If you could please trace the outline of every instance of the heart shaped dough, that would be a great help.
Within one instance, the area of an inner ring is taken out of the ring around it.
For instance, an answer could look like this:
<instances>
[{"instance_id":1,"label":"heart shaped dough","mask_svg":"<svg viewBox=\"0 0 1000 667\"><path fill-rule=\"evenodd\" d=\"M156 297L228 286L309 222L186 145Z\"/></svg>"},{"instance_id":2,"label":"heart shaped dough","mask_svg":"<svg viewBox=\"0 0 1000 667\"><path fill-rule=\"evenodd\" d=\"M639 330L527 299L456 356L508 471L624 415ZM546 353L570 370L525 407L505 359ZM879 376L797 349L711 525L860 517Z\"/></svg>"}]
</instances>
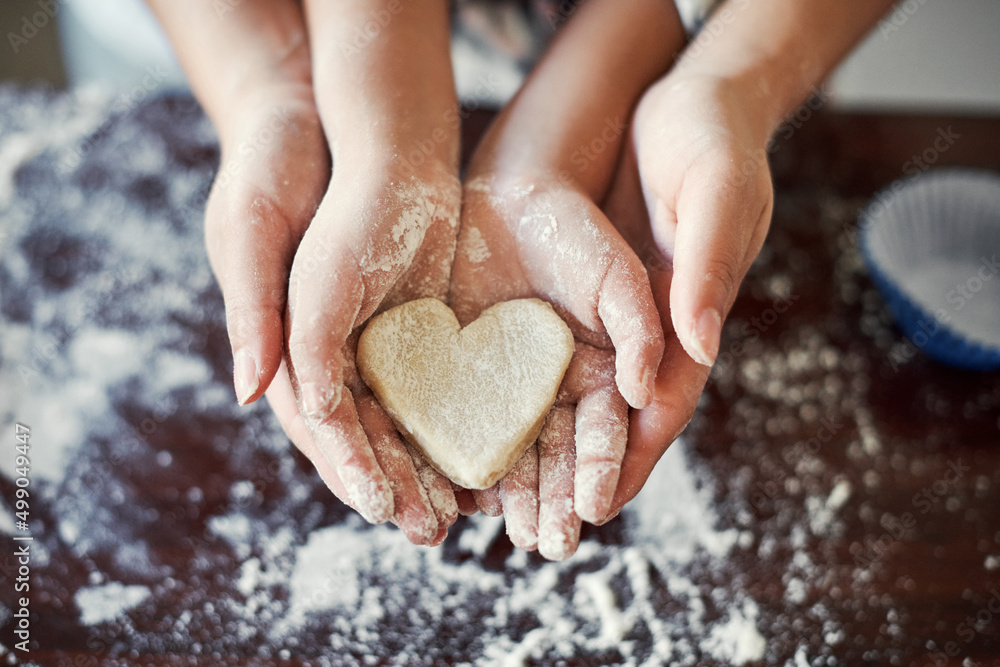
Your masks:
<instances>
[{"instance_id":1,"label":"heart shaped dough","mask_svg":"<svg viewBox=\"0 0 1000 667\"><path fill-rule=\"evenodd\" d=\"M373 318L359 339L357 354L358 371L404 436L443 474L464 488L486 489L502 478L536 438L553 403L574 349L573 333L548 304L537 299L524 299L495 304L463 329L451 309L439 300L427 298L402 304Z\"/></svg>"}]
</instances>

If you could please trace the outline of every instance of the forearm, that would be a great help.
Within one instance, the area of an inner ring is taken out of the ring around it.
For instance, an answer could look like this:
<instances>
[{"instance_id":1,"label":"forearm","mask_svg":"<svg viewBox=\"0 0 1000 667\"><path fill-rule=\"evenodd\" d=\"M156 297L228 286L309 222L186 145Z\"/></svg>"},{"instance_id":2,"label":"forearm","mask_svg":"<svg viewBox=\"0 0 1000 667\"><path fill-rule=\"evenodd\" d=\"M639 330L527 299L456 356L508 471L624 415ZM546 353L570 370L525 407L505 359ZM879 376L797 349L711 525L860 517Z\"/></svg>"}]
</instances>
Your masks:
<instances>
[{"instance_id":1,"label":"forearm","mask_svg":"<svg viewBox=\"0 0 1000 667\"><path fill-rule=\"evenodd\" d=\"M728 82L738 88L757 112L768 136L814 89L893 4L892 0L727 0L717 11L677 64L673 78L682 81L687 77L699 77Z\"/></svg>"},{"instance_id":2,"label":"forearm","mask_svg":"<svg viewBox=\"0 0 1000 667\"><path fill-rule=\"evenodd\" d=\"M216 126L225 145L230 132L238 132L238 117L258 104L267 104L276 99L313 106L308 41L301 10L296 2L265 0L250 0L220 15L213 4L199 0L146 0L169 36L195 94Z\"/></svg>"},{"instance_id":3,"label":"forearm","mask_svg":"<svg viewBox=\"0 0 1000 667\"><path fill-rule=\"evenodd\" d=\"M402 159L415 150L422 150L426 157L457 166L460 122L450 59L448 4L445 0L312 0L306 2L307 23L310 31L317 100L327 135L334 153L346 151L349 155L393 154Z\"/></svg>"},{"instance_id":4,"label":"forearm","mask_svg":"<svg viewBox=\"0 0 1000 667\"><path fill-rule=\"evenodd\" d=\"M631 110L643 91L667 70L684 45L685 35L674 4L660 0L589 0L566 24L513 102L503 112L484 141L485 150L477 153L476 163L490 163L485 168L513 174L537 172L540 168L573 180L593 197L599 199L605 190L616 161L617 149Z\"/></svg>"}]
</instances>

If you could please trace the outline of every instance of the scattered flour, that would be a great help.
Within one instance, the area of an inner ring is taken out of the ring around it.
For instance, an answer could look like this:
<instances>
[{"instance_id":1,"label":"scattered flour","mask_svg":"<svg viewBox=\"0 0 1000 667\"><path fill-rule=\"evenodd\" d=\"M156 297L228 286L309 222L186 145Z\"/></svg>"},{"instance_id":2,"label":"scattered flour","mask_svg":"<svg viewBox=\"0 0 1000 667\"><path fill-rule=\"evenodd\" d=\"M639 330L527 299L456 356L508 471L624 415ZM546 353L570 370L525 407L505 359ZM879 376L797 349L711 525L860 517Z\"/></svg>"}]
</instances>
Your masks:
<instances>
[{"instance_id":1,"label":"scattered flour","mask_svg":"<svg viewBox=\"0 0 1000 667\"><path fill-rule=\"evenodd\" d=\"M150 597L151 593L149 587L138 585L124 585L118 582L112 582L101 586L78 589L74 599L77 607L80 611L81 622L86 625L93 625L113 620L125 612L138 606Z\"/></svg>"},{"instance_id":2,"label":"scattered flour","mask_svg":"<svg viewBox=\"0 0 1000 667\"><path fill-rule=\"evenodd\" d=\"M91 141L81 169L53 182L58 156L38 150L5 175L11 206L0 209L4 249L0 262L0 428L16 420L31 423L37 458L36 501L58 520L38 528L32 562L39 589L51 599L74 599L90 638L105 640L107 664L130 664L129 652L173 652L216 665L235 654L267 663L289 656L316 664L554 664L586 659L598 665L696 665L708 660L736 664L780 658L797 665L832 661L829 645L854 646L857 641L839 608L875 612L886 602L869 602L870 572L843 562L842 513L865 501L817 453L797 446L832 412L844 418L848 459L867 465L897 446L879 438L867 403L862 354L837 348L820 330L793 328L784 347L758 341L733 363L720 365L713 391L727 400L728 429L738 435L742 461L760 461L723 477L681 440L669 449L638 496L610 526L586 534L576 555L554 564L509 547L500 520L481 516L460 519L442 548L414 548L392 526L369 526L337 505L317 477L288 453L288 442L265 406L237 409L223 358L225 341L222 305L202 250L200 212L211 169L213 139L207 123L153 101ZM80 100L61 111L44 100L24 106L0 89L0 147L11 133L45 132L79 112ZM757 560L784 573L779 591L765 602L750 579ZM218 470L184 468L183 446L193 441L217 454ZM191 555L180 565L164 566L149 545L166 534ZM169 497L152 497L141 487L147 473L170 479ZM142 178L134 178L118 156L142 142ZM65 590L66 567L90 575L84 588ZM781 450L779 461L756 455L759 442ZM820 587L831 577L845 586L835 597ZM176 535L177 528L204 524L204 533ZM986 570L1000 568L1000 556L985 559ZM10 457L0 457L0 473L9 476ZM156 631L132 620L156 618ZM114 639L128 631L128 648Z\"/></svg>"},{"instance_id":3,"label":"scattered flour","mask_svg":"<svg viewBox=\"0 0 1000 667\"><path fill-rule=\"evenodd\" d=\"M715 658L726 663L738 665L763 659L767 643L756 628L758 611L755 603L750 600L745 600L742 609L732 609L728 620L724 623L715 625L710 629L708 638L704 646L707 652Z\"/></svg>"},{"instance_id":4,"label":"scattered flour","mask_svg":"<svg viewBox=\"0 0 1000 667\"><path fill-rule=\"evenodd\" d=\"M474 264L479 264L488 259L491 255L486 242L478 228L474 227L468 227L467 236L462 245L463 251L470 262Z\"/></svg>"},{"instance_id":5,"label":"scattered flour","mask_svg":"<svg viewBox=\"0 0 1000 667\"><path fill-rule=\"evenodd\" d=\"M13 535L15 531L14 517L12 509L8 507L5 503L0 503L0 533L4 533L9 535Z\"/></svg>"}]
</instances>

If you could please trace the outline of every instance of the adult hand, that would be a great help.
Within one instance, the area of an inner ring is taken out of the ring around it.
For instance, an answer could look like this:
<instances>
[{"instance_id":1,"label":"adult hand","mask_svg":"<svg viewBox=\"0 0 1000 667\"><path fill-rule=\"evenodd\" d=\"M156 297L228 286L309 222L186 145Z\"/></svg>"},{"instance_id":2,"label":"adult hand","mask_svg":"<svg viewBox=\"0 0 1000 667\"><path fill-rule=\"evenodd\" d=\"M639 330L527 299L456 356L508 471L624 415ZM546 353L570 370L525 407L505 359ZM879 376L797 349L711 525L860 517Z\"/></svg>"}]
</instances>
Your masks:
<instances>
[{"instance_id":1,"label":"adult hand","mask_svg":"<svg viewBox=\"0 0 1000 667\"><path fill-rule=\"evenodd\" d=\"M769 125L754 114L745 92L724 81L686 77L682 70L666 76L644 94L636 110L619 169L605 205L605 211L646 265L666 339L666 347L650 405L631 414L628 444L609 519L638 492L661 455L689 422L718 352L722 324L737 295L739 285L764 242L772 212L773 198L766 148L770 134Z\"/></svg>"},{"instance_id":2,"label":"adult hand","mask_svg":"<svg viewBox=\"0 0 1000 667\"><path fill-rule=\"evenodd\" d=\"M689 421L718 351L721 325L736 296L737 288L764 241L772 212L773 197L766 155L769 138L779 125L828 74L891 5L893 0L875 0L850 6L838 0L803 3L796 0L724 1L672 71L645 92L635 113L628 143L604 209L645 261L668 341L650 406L631 414L628 446L611 514L615 513L638 492L664 450Z\"/></svg>"}]
</instances>

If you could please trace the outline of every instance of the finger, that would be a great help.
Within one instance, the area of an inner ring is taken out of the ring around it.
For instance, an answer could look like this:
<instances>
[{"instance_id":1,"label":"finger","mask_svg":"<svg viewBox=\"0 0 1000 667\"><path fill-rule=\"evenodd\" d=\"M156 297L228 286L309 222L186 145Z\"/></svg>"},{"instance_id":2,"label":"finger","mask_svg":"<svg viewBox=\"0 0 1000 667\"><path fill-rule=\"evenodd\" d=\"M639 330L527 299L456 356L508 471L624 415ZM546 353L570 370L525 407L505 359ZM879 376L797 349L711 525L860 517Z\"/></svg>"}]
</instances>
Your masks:
<instances>
[{"instance_id":1,"label":"finger","mask_svg":"<svg viewBox=\"0 0 1000 667\"><path fill-rule=\"evenodd\" d=\"M234 385L238 402L242 405L255 401L266 389L280 365L283 351L285 294L288 271L294 249L288 230L289 223L270 198L261 194L253 195L246 188L220 187L214 191L206 212L206 240L210 258L224 297L227 328L234 358Z\"/></svg>"},{"instance_id":2,"label":"finger","mask_svg":"<svg viewBox=\"0 0 1000 667\"><path fill-rule=\"evenodd\" d=\"M223 151L230 171L238 165L239 180L225 172L215 183L206 209L206 243L210 260L225 298L227 327L234 356L234 384L239 402L245 404L256 400L266 389L281 362L284 348L284 316L289 272L295 250L317 205L321 184L329 167L322 150L320 163L310 165L317 172L300 177L301 166L293 164L275 149L280 142L274 142L275 146L262 149L256 156L259 163L243 165L241 156L234 160L227 160L229 152ZM321 138L317 120L307 113L286 108L279 116L284 124L281 130L294 125L305 137ZM296 183L291 192L286 184L290 178ZM254 135L252 122L246 131ZM270 130L266 116L261 122ZM285 146L290 151L298 146Z\"/></svg>"},{"instance_id":3,"label":"finger","mask_svg":"<svg viewBox=\"0 0 1000 667\"><path fill-rule=\"evenodd\" d=\"M569 365L561 383L555 404L564 405L577 404L584 395L593 392L602 387L613 387L615 371L615 354L613 350L597 348L585 343L577 342Z\"/></svg>"},{"instance_id":4,"label":"finger","mask_svg":"<svg viewBox=\"0 0 1000 667\"><path fill-rule=\"evenodd\" d=\"M463 516L471 516L477 513L479 510L475 497L471 490L460 487L452 482L452 487L454 491L459 514Z\"/></svg>"},{"instance_id":5,"label":"finger","mask_svg":"<svg viewBox=\"0 0 1000 667\"><path fill-rule=\"evenodd\" d=\"M770 180L765 166L747 179L728 181L724 177L729 171L728 162L714 170L705 170L685 176L685 186L678 201L675 245L673 256L674 277L670 298L672 323L684 348L695 361L710 367L717 357L723 320L736 296L739 285L763 241L771 214Z\"/></svg>"},{"instance_id":6,"label":"finger","mask_svg":"<svg viewBox=\"0 0 1000 667\"><path fill-rule=\"evenodd\" d=\"M628 502L638 494L662 455L687 425L693 412L688 406L669 397L657 397L646 409L631 412L629 426L629 439L620 470L619 481L608 509L603 519L594 523L600 525L614 518ZM686 357L686 353L678 346L678 350ZM688 358L685 363L696 364Z\"/></svg>"},{"instance_id":7,"label":"finger","mask_svg":"<svg viewBox=\"0 0 1000 667\"><path fill-rule=\"evenodd\" d=\"M457 519L459 510L454 489L451 482L443 475L432 467L420 452L408 443L403 442L410 456L420 482L426 492L438 522L438 530L442 541L447 534L447 530Z\"/></svg>"},{"instance_id":8,"label":"finger","mask_svg":"<svg viewBox=\"0 0 1000 667\"><path fill-rule=\"evenodd\" d=\"M610 508L602 523L614 517L640 490L659 459L690 421L709 374L709 368L694 361L683 348L671 328L670 319L664 321L668 343L658 375L653 401L644 409L631 412L626 450L622 462L619 480ZM651 273L654 294L661 309L665 314L668 296L671 292L670 270L665 268Z\"/></svg>"},{"instance_id":9,"label":"finger","mask_svg":"<svg viewBox=\"0 0 1000 667\"><path fill-rule=\"evenodd\" d=\"M427 545L433 542L439 531L439 522L427 493L420 480L409 453L404 446L395 427L371 393L366 391L359 394L356 401L360 422L367 436L379 466L388 480L394 502L394 512L392 520L414 544Z\"/></svg>"},{"instance_id":10,"label":"finger","mask_svg":"<svg viewBox=\"0 0 1000 667\"><path fill-rule=\"evenodd\" d=\"M334 241L334 232L330 228L324 204L303 238L296 253L289 284L288 323L288 352L302 410L307 417L323 420L336 410L341 399L344 382L344 364L343 347L353 328L362 304L364 288L354 257L343 245Z\"/></svg>"},{"instance_id":11,"label":"finger","mask_svg":"<svg viewBox=\"0 0 1000 667\"><path fill-rule=\"evenodd\" d=\"M529 551L537 549L538 537L539 499L538 495L539 483L538 451L536 446L532 445L525 452L510 471L498 484L505 520L507 534L516 547Z\"/></svg>"},{"instance_id":12,"label":"finger","mask_svg":"<svg viewBox=\"0 0 1000 667\"><path fill-rule=\"evenodd\" d=\"M299 410L284 363L282 363L266 393L267 400L286 435L299 450L309 459L322 479L338 499L356 509L337 472L321 454Z\"/></svg>"},{"instance_id":13,"label":"finger","mask_svg":"<svg viewBox=\"0 0 1000 667\"><path fill-rule=\"evenodd\" d=\"M614 386L601 388L584 396L576 407L576 425L575 512L582 520L594 523L602 521L608 513L618 484L619 475L628 435L628 406Z\"/></svg>"},{"instance_id":14,"label":"finger","mask_svg":"<svg viewBox=\"0 0 1000 667\"><path fill-rule=\"evenodd\" d=\"M616 382L621 393L630 406L637 408L645 407L651 400L656 374L664 349L664 339L659 315L654 302L646 271L638 257L617 233L615 237L620 248L604 277L599 292L598 313L614 345L616 353Z\"/></svg>"},{"instance_id":15,"label":"finger","mask_svg":"<svg viewBox=\"0 0 1000 667\"><path fill-rule=\"evenodd\" d=\"M360 514L370 523L382 523L391 519L394 514L394 500L390 485L376 458L365 432L361 425L352 394L344 390L343 396L333 414L321 421L310 420L308 424L320 453L334 467Z\"/></svg>"},{"instance_id":16,"label":"finger","mask_svg":"<svg viewBox=\"0 0 1000 667\"><path fill-rule=\"evenodd\" d=\"M500 516L503 512L502 502L499 491L499 483L498 483L489 488L481 490L472 490L473 495L478 509L488 516L493 517Z\"/></svg>"},{"instance_id":17,"label":"finger","mask_svg":"<svg viewBox=\"0 0 1000 667\"><path fill-rule=\"evenodd\" d=\"M535 288L569 311L584 326L594 331L606 330L616 351L616 382L625 399L635 408L648 404L664 344L660 318L653 299L646 271L638 257L596 205L585 196L576 192L558 192L553 194L546 193L533 200L519 222L517 232L522 262L532 267ZM587 258L592 265L589 271L580 271L580 258Z\"/></svg>"},{"instance_id":18,"label":"finger","mask_svg":"<svg viewBox=\"0 0 1000 667\"><path fill-rule=\"evenodd\" d=\"M566 406L556 406L549 414L537 443L538 451L539 506L538 517L538 549L540 554L549 560L563 560L574 553L578 545L581 522L574 510L574 485L575 459L573 443L575 429L573 409Z\"/></svg>"}]
</instances>

